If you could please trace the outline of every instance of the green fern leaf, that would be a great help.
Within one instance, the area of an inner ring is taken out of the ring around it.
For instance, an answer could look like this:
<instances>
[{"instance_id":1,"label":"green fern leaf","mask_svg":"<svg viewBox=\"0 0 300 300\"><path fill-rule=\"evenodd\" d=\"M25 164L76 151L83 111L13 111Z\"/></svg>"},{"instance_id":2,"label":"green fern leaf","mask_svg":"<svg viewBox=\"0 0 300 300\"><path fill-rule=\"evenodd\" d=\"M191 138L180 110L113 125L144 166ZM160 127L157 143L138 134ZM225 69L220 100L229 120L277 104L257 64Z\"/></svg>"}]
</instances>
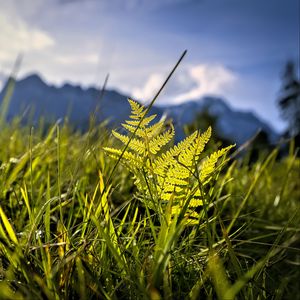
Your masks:
<instances>
[{"instance_id":1,"label":"green fern leaf","mask_svg":"<svg viewBox=\"0 0 300 300\"><path fill-rule=\"evenodd\" d=\"M151 116L144 118L142 121L138 120L127 120L126 123L132 126L137 127L140 123L140 127L144 127L148 125L148 124L156 118L156 115L151 115Z\"/></svg>"},{"instance_id":2,"label":"green fern leaf","mask_svg":"<svg viewBox=\"0 0 300 300\"><path fill-rule=\"evenodd\" d=\"M161 150L161 148L170 142L174 136L175 132L173 126L172 127L172 128L164 133L157 136L151 139L151 140L149 143L149 151L153 154L155 154Z\"/></svg>"},{"instance_id":3,"label":"green fern leaf","mask_svg":"<svg viewBox=\"0 0 300 300\"><path fill-rule=\"evenodd\" d=\"M128 136L124 135L121 134L113 130L112 133L112 134L124 144L127 145L128 143L128 147L138 153L142 155L146 151L145 144L141 141L137 139L133 138L130 140Z\"/></svg>"},{"instance_id":4,"label":"green fern leaf","mask_svg":"<svg viewBox=\"0 0 300 300\"><path fill-rule=\"evenodd\" d=\"M139 119L143 117L146 111L146 109L141 105L137 102L131 99L128 99L128 101L131 107L131 114L133 115L129 116L134 119Z\"/></svg>"},{"instance_id":5,"label":"green fern leaf","mask_svg":"<svg viewBox=\"0 0 300 300\"><path fill-rule=\"evenodd\" d=\"M147 109L139 103L129 99L129 103L131 107L131 112L130 119L126 121L122 125L130 135L125 135L112 130L113 136L124 144L128 146L126 152L116 148L104 148L107 154L118 160L122 154L121 162L134 174L134 182L139 192L138 199L142 200L143 204L154 210L161 206L171 205L171 216L179 215L183 209L185 209L183 222L187 225L191 225L198 224L200 218L199 211L203 205L203 200L206 194L205 189L205 185L213 178L212 175L215 171L219 159L227 153L232 146L220 150L213 153L207 158L200 161L200 157L211 136L211 130L210 126L204 133L195 132L173 147L168 146L175 135L173 124L168 130L164 130L165 126L164 119L158 122L150 125L157 115L146 116ZM199 182L196 175L198 171L201 184L201 191L199 186Z\"/></svg>"},{"instance_id":6,"label":"green fern leaf","mask_svg":"<svg viewBox=\"0 0 300 300\"><path fill-rule=\"evenodd\" d=\"M206 179L207 179L212 172L214 172L216 163L217 163L218 159L225 155L233 146L233 145L227 147L217 151L211 154L209 158L204 161L201 167L200 176L200 181L204 184Z\"/></svg>"}]
</instances>

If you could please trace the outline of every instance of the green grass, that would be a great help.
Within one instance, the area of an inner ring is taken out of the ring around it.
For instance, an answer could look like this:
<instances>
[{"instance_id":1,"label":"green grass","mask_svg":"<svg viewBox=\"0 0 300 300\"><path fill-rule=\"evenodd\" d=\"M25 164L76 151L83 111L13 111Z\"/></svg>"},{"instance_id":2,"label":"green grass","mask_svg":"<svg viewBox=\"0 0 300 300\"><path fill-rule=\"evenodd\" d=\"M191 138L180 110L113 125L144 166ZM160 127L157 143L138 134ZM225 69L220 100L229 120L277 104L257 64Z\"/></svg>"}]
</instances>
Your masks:
<instances>
[{"instance_id":1,"label":"green grass","mask_svg":"<svg viewBox=\"0 0 300 300\"><path fill-rule=\"evenodd\" d=\"M104 154L103 147L115 147L115 141L103 125L95 126L83 134L72 131L69 125L54 125L50 129L22 127L16 119L12 124L4 124L0 134L1 149L0 186L0 299L7 299L213 299L299 299L300 256L299 245L300 228L299 223L299 178L300 162L292 149L287 157L279 158L277 149L270 153L264 154L254 163L248 163L247 157L229 160L222 172L216 171L205 199L206 204L199 216L198 224L186 226L172 217L167 206L162 219L157 212L147 208L139 198L132 176L127 169Z\"/></svg>"},{"instance_id":2,"label":"green grass","mask_svg":"<svg viewBox=\"0 0 300 300\"><path fill-rule=\"evenodd\" d=\"M203 205L195 208L198 220L191 225L183 222L191 197L183 194L185 206L176 214L172 213L172 197L166 203L150 191L156 186L151 171L144 173L145 187L136 186L134 177L122 163L121 157L116 161L105 153L104 148L118 148L117 142L103 124L96 125L92 117L90 129L85 133L76 132L67 122L46 127L42 119L35 129L22 124L21 119L17 118L8 124L5 120L5 114L9 104L9 95L14 84L13 80L2 105L0 140L0 245L0 299L224 299L299 299L300 259L300 214L299 210L300 188L300 160L291 140L289 154L283 157L279 155L279 147L270 152L262 151L255 162L250 161L251 149L241 156L233 154L210 174L210 180L204 187L199 180ZM122 157L143 122L142 118L126 145L120 151ZM210 142L207 149L201 154L200 161L216 150L217 146ZM156 205L160 209L154 209L149 204L149 194ZM160 90L149 106L148 112L159 94ZM185 52L162 87L166 84Z\"/></svg>"}]
</instances>

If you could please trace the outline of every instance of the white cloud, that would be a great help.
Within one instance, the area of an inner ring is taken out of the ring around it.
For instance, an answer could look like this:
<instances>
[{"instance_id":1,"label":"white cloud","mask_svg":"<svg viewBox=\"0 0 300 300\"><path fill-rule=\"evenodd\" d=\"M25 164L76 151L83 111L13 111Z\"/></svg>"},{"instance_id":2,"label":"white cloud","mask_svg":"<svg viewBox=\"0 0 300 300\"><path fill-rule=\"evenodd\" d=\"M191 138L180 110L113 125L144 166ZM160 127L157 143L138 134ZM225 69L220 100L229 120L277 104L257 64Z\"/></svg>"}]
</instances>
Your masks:
<instances>
[{"instance_id":1,"label":"white cloud","mask_svg":"<svg viewBox=\"0 0 300 300\"><path fill-rule=\"evenodd\" d=\"M0 63L4 65L14 60L18 54L31 51L40 51L54 45L55 43L52 37L47 33L42 30L29 25L19 16L16 14L8 14L4 11L0 11L0 26L1 30L0 39Z\"/></svg>"},{"instance_id":2,"label":"white cloud","mask_svg":"<svg viewBox=\"0 0 300 300\"><path fill-rule=\"evenodd\" d=\"M152 98L162 84L164 79L164 76L161 74L156 73L151 75L150 76L145 84L142 88L134 88L132 91L132 95L137 99L144 102Z\"/></svg>"},{"instance_id":3,"label":"white cloud","mask_svg":"<svg viewBox=\"0 0 300 300\"><path fill-rule=\"evenodd\" d=\"M230 70L219 64L197 64L199 65L189 66L183 70L179 70L170 81L167 85L162 97L160 97L159 102L176 104L191 100L198 99L206 95L225 96L232 88L238 77ZM167 74L153 73L147 80L143 87L132 89L132 93L135 98L144 101L146 101L152 98L158 90L166 78Z\"/></svg>"},{"instance_id":4,"label":"white cloud","mask_svg":"<svg viewBox=\"0 0 300 300\"><path fill-rule=\"evenodd\" d=\"M187 100L191 100L198 99L206 95L210 95L223 96L230 90L237 79L237 76L231 71L223 66L218 64L213 65L205 64L194 66L189 69L189 73L190 79L196 83L196 86L189 91L185 93L180 94L174 98L174 102L178 103L183 102Z\"/></svg>"}]
</instances>

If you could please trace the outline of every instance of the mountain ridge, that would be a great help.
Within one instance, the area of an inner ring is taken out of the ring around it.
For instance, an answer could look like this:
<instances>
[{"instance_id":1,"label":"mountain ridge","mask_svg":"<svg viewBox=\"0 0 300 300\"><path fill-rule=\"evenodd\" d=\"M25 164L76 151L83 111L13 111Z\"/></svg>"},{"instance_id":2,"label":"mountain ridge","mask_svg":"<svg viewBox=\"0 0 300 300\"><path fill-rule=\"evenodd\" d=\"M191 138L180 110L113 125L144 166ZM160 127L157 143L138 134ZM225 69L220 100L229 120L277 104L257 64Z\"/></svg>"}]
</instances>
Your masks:
<instances>
[{"instance_id":1,"label":"mountain ridge","mask_svg":"<svg viewBox=\"0 0 300 300\"><path fill-rule=\"evenodd\" d=\"M96 117L98 121L109 119L111 126L117 126L127 118L130 112L130 108L127 101L128 97L115 90L106 89L103 96L100 100L100 90L92 86L85 88L79 85L74 85L70 83L65 83L60 86L47 84L38 74L34 73L20 80L16 80L16 84L8 112L8 119L12 119L14 116L23 115L25 110L33 109L32 120L37 121L42 115L50 120L55 120L63 118L67 116L71 122L84 129L88 127L89 117L91 114L96 112ZM240 145L250 138L260 129L267 133L270 142L274 142L278 139L278 135L271 127L252 112L240 111L230 107L225 100L215 97L203 97L203 98L175 105L157 105L152 107L152 112L160 116L165 114L174 120L175 126L178 133L178 140L184 137L182 126L186 124L192 123L201 112L206 111L216 119L216 129L220 136ZM5 92L6 84L5 84L0 94L0 103L1 103ZM97 113L97 107L101 107Z\"/></svg>"}]
</instances>

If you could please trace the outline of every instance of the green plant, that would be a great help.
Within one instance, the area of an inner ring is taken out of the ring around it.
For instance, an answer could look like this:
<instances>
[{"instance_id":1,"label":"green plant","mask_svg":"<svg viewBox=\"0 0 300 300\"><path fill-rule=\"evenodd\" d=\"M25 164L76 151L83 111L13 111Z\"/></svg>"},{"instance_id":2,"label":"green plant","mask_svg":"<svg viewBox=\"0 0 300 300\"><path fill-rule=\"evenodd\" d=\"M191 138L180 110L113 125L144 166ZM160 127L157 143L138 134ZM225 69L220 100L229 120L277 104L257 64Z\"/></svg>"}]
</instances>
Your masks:
<instances>
[{"instance_id":1,"label":"green plant","mask_svg":"<svg viewBox=\"0 0 300 300\"><path fill-rule=\"evenodd\" d=\"M145 206L156 211L158 213L162 214L167 205L171 200L172 215L182 215L188 225L198 224L199 220L199 211L196 209L203 206L203 202L207 189L208 184L210 183L216 170L220 168L224 164L218 165L219 159L224 157L225 155L233 146L229 146L217 151L206 157L201 156L204 149L211 136L211 126L203 133L196 131L175 146L169 146L175 133L173 125L169 123L169 128L166 129L164 120L151 124L157 115L146 116L147 109L142 105L130 99L131 112L130 119L125 122L122 126L131 136L112 131L113 135L125 145L126 149L122 150L118 148L104 148L109 155L117 159L121 158L121 162L134 174L135 182L140 195L138 198L142 200Z\"/></svg>"},{"instance_id":2,"label":"green plant","mask_svg":"<svg viewBox=\"0 0 300 300\"><path fill-rule=\"evenodd\" d=\"M276 151L260 156L255 163L250 164L245 156L215 165L210 181L203 186L203 205L198 207L183 207L178 214L172 214L172 206L181 199L174 193L169 200L162 200L159 195L153 194L154 204L153 209L148 186L141 190L137 189L129 171L130 162L121 157L122 164L118 164L102 151L103 147L117 148L117 139L109 137L102 125L91 128L89 132L84 134L72 131L68 124L61 126L55 125L49 129L27 127L16 121L4 126L0 132L0 142L8 146L0 148L0 299L160 299L266 299L298 299L299 264L299 159L295 156L293 146L289 156L279 159ZM201 174L201 165L211 157L210 149L203 149L197 163L196 176L190 173L189 179L196 184ZM149 186L153 179L149 170L142 163L136 172ZM148 155L162 157L176 147L169 141L155 154ZM158 136L174 129L164 123ZM198 215L198 224L188 213L195 210ZM145 155L137 154L145 159L145 165L150 159ZM187 196L183 203L190 204L191 200ZM136 154L129 146L124 150ZM108 180L113 169L115 174ZM173 159L180 165L177 156ZM122 150L115 157L122 155Z\"/></svg>"},{"instance_id":3,"label":"green plant","mask_svg":"<svg viewBox=\"0 0 300 300\"><path fill-rule=\"evenodd\" d=\"M197 130L177 145L173 146L174 127L161 120L154 124L155 116L147 116L152 105L183 57L185 52L147 109L130 99L132 114L123 127L129 134L113 132L114 138L110 138L103 124L96 126L93 115L88 133L74 132L68 123L46 127L42 120L36 129L22 124L20 116L8 124L3 113L0 134L0 144L7 145L0 150L0 299L227 299L299 299L299 179L300 162L293 142L288 156L280 159L276 148L270 153L260 151L257 160L251 164L246 157L237 157L238 151L230 156L230 162L224 158L230 147L212 153L217 147L212 141L210 128L201 135ZM124 146L122 150L116 146L116 137ZM8 96L4 105L8 107Z\"/></svg>"}]
</instances>

